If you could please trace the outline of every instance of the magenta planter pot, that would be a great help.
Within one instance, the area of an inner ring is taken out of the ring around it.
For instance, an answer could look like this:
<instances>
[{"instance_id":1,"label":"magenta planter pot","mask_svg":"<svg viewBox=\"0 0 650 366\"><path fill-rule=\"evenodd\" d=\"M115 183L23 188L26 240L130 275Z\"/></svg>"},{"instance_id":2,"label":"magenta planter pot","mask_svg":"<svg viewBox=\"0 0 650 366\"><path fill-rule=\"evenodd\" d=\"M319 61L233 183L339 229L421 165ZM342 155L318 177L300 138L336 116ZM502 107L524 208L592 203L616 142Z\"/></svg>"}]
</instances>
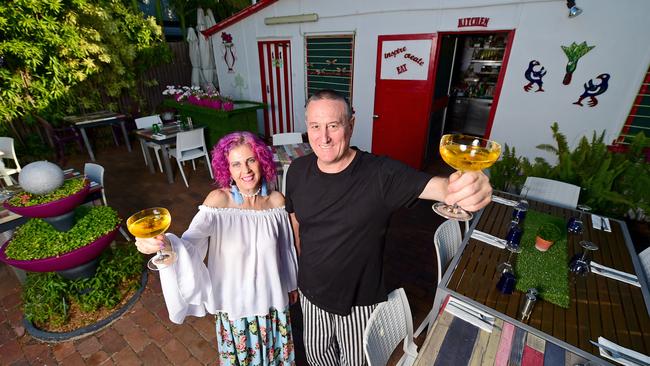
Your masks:
<instances>
[{"instance_id":1,"label":"magenta planter pot","mask_svg":"<svg viewBox=\"0 0 650 366\"><path fill-rule=\"evenodd\" d=\"M58 256L34 260L16 260L8 258L5 252L10 240L4 243L0 249L0 261L10 265L27 271L38 272L47 272L67 270L88 262L96 258L114 239L117 234L119 227L119 223L114 230L98 238L94 241L82 247Z\"/></svg>"},{"instance_id":2,"label":"magenta planter pot","mask_svg":"<svg viewBox=\"0 0 650 366\"><path fill-rule=\"evenodd\" d=\"M213 100L209 100L208 108L209 107L210 107L214 109L219 110L222 108L222 101L217 99Z\"/></svg>"},{"instance_id":3,"label":"magenta planter pot","mask_svg":"<svg viewBox=\"0 0 650 366\"><path fill-rule=\"evenodd\" d=\"M24 207L10 205L6 200L3 205L3 206L10 211L25 217L36 218L44 218L62 215L70 211L82 203L88 194L90 187L87 181L86 185L79 191L67 197L54 201L42 204Z\"/></svg>"},{"instance_id":4,"label":"magenta planter pot","mask_svg":"<svg viewBox=\"0 0 650 366\"><path fill-rule=\"evenodd\" d=\"M225 102L221 104L224 111L230 111L234 109L234 103L232 102Z\"/></svg>"}]
</instances>

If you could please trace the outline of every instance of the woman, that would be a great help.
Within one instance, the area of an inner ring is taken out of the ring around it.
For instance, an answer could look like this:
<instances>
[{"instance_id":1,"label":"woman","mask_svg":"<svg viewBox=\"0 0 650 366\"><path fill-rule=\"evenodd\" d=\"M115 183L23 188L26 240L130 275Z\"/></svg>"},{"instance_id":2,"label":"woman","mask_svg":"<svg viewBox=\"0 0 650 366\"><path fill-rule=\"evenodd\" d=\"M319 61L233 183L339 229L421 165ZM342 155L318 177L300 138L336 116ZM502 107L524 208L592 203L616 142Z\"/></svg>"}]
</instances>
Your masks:
<instances>
[{"instance_id":1,"label":"woman","mask_svg":"<svg viewBox=\"0 0 650 366\"><path fill-rule=\"evenodd\" d=\"M251 132L235 132L223 137L212 150L212 164L217 185L221 187L210 192L181 239L170 233L149 239L135 239L139 252L150 254L160 250L177 252L177 260L173 265L160 270L162 289L171 321L180 324L187 315L203 316L208 312L215 315L218 349L221 365L294 365L294 352L288 304L297 300L297 261L289 219L284 207L284 198L281 193L269 190L267 183L275 178L275 167L270 149ZM207 252L208 258L207 266L203 263Z\"/></svg>"}]
</instances>

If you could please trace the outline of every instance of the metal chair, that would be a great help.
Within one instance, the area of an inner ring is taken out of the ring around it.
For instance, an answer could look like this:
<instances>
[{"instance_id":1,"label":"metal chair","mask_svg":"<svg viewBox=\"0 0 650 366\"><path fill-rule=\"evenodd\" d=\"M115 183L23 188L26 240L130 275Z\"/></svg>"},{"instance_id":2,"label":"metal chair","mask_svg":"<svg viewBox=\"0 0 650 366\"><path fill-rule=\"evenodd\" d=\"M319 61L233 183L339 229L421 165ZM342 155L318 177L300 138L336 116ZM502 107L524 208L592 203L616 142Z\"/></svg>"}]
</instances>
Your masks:
<instances>
[{"instance_id":1,"label":"metal chair","mask_svg":"<svg viewBox=\"0 0 650 366\"><path fill-rule=\"evenodd\" d=\"M643 268L647 280L650 281L650 247L644 250L639 254L639 258Z\"/></svg>"},{"instance_id":2,"label":"metal chair","mask_svg":"<svg viewBox=\"0 0 650 366\"><path fill-rule=\"evenodd\" d=\"M297 132L292 132L288 133L280 133L272 135L273 146L281 145L296 144L303 142L302 134Z\"/></svg>"},{"instance_id":3,"label":"metal chair","mask_svg":"<svg viewBox=\"0 0 650 366\"><path fill-rule=\"evenodd\" d=\"M0 151L2 151L4 155L1 156L1 162L0 166L2 169L0 173L1 178L4 180L6 185L13 185L14 183L13 178L12 180L11 175L21 172L21 167L16 156L14 145L14 139L10 137L0 137ZM4 164L4 159L12 159L16 168L7 168Z\"/></svg>"},{"instance_id":4,"label":"metal chair","mask_svg":"<svg viewBox=\"0 0 650 366\"><path fill-rule=\"evenodd\" d=\"M194 159L202 157L205 157L208 168L211 178L213 178L213 173L211 167L209 154L205 143L204 132L202 128L192 130L178 133L176 137L176 148L169 149L169 155L176 158L178 166L186 186L189 187L181 162L191 160L192 162L193 169L196 170Z\"/></svg>"},{"instance_id":5,"label":"metal chair","mask_svg":"<svg viewBox=\"0 0 650 366\"><path fill-rule=\"evenodd\" d=\"M528 198L553 205L572 209L576 208L578 202L580 191L580 187L575 185L559 181L537 177L527 177L527 178L522 189L522 195Z\"/></svg>"},{"instance_id":6,"label":"metal chair","mask_svg":"<svg viewBox=\"0 0 650 366\"><path fill-rule=\"evenodd\" d=\"M81 153L84 149L84 145L82 137L78 130L74 126L54 127L46 120L40 116L36 115L34 117L45 131L49 145L55 149L56 159L60 166L66 165L67 160L65 153L65 146L70 143L75 143Z\"/></svg>"},{"instance_id":7,"label":"metal chair","mask_svg":"<svg viewBox=\"0 0 650 366\"><path fill-rule=\"evenodd\" d=\"M403 288L398 288L390 293L386 302L378 304L368 321L364 334L363 344L365 356L368 362L369 366L382 366L386 365L392 353L399 343L403 341L403 346L404 354L397 364L399 366L407 366L412 364L417 356L417 346L413 340L413 331L412 316L407 298Z\"/></svg>"},{"instance_id":8,"label":"metal chair","mask_svg":"<svg viewBox=\"0 0 650 366\"><path fill-rule=\"evenodd\" d=\"M303 143L302 133L293 132L291 133L279 133L272 136L274 146L283 145ZM289 165L284 164L283 167L283 172L281 177L278 176L278 187L280 187L280 191L284 196L286 193L286 177Z\"/></svg>"},{"instance_id":9,"label":"metal chair","mask_svg":"<svg viewBox=\"0 0 650 366\"><path fill-rule=\"evenodd\" d=\"M96 193L99 196L95 197L91 197L93 204L97 199L101 199L103 205L107 206L107 202L105 194L104 175L105 168L99 164L91 163L85 163L84 168L84 174L88 180L89 179L91 183L91 187L95 185L93 183L97 184L101 186L101 191ZM130 236L125 231L124 227L120 226L120 233L124 236L127 241L131 240Z\"/></svg>"},{"instance_id":10,"label":"metal chair","mask_svg":"<svg viewBox=\"0 0 650 366\"><path fill-rule=\"evenodd\" d=\"M162 125L162 121L159 115L152 115L135 119L136 127L138 129L152 128L153 125L156 124ZM146 142L141 141L141 146L146 165L148 163L146 157L146 153L145 149L148 147L154 149L154 150L160 171L163 172L163 169L159 153L160 153L162 148L161 145L155 143L150 141Z\"/></svg>"},{"instance_id":11,"label":"metal chair","mask_svg":"<svg viewBox=\"0 0 650 366\"><path fill-rule=\"evenodd\" d=\"M459 223L455 220L447 220L436 229L434 236L434 243L436 251L437 263L437 282L440 283L443 275L452 259L457 253L462 241L462 236ZM414 337L417 338L425 328L429 327L434 321L438 310L433 308L430 311L414 333Z\"/></svg>"}]
</instances>

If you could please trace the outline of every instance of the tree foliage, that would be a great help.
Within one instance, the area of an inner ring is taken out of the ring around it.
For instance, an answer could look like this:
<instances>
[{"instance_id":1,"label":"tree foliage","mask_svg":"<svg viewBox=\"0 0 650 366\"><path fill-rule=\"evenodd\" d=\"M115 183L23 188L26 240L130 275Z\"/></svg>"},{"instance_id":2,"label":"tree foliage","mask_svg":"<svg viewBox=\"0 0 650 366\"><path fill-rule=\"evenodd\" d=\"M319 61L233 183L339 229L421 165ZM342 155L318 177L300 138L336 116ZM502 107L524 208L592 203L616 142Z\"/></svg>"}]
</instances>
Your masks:
<instances>
[{"instance_id":1,"label":"tree foliage","mask_svg":"<svg viewBox=\"0 0 650 366\"><path fill-rule=\"evenodd\" d=\"M116 105L111 104L105 105L103 101L118 97L124 92L133 97L137 96L137 86L143 71L156 63L169 59L170 52L163 41L161 29L152 18L145 18L122 0L13 0L0 3L0 118L3 123L35 113L41 113L55 117L76 112L80 109L115 109Z\"/></svg>"}]
</instances>

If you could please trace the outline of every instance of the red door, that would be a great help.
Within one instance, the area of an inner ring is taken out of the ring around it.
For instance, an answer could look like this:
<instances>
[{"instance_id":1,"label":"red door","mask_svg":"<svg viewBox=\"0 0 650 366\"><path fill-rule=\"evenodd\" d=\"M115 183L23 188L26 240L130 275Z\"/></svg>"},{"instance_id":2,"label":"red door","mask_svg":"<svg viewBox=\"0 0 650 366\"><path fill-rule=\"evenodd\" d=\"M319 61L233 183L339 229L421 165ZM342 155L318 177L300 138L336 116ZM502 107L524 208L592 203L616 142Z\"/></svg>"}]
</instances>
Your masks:
<instances>
[{"instance_id":1,"label":"red door","mask_svg":"<svg viewBox=\"0 0 650 366\"><path fill-rule=\"evenodd\" d=\"M264 111L265 128L265 135L269 137L277 133L292 132L294 129L292 85L291 76L291 52L289 40L275 40L271 41L262 41L258 42L258 46L260 69L263 102L269 107Z\"/></svg>"},{"instance_id":2,"label":"red door","mask_svg":"<svg viewBox=\"0 0 650 366\"><path fill-rule=\"evenodd\" d=\"M372 152L378 155L386 155L403 162L417 169L422 168L432 103L436 42L437 34L412 34L408 35L386 35L378 37L377 64L373 124Z\"/></svg>"}]
</instances>

